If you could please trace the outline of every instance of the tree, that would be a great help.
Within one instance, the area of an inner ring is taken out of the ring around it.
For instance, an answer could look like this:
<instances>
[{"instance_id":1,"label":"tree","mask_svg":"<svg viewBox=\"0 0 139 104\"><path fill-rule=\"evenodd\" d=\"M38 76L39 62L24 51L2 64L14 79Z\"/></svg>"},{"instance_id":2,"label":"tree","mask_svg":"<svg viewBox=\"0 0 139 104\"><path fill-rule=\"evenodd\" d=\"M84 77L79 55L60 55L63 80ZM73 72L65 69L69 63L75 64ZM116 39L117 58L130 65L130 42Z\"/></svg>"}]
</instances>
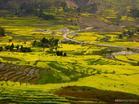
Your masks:
<instances>
[{"instance_id":1,"label":"tree","mask_svg":"<svg viewBox=\"0 0 139 104\"><path fill-rule=\"evenodd\" d=\"M63 51L56 51L56 55L59 56L63 56Z\"/></svg>"},{"instance_id":2,"label":"tree","mask_svg":"<svg viewBox=\"0 0 139 104\"><path fill-rule=\"evenodd\" d=\"M19 49L19 45L16 46L17 52Z\"/></svg>"},{"instance_id":3,"label":"tree","mask_svg":"<svg viewBox=\"0 0 139 104\"><path fill-rule=\"evenodd\" d=\"M20 51L23 52L31 52L32 51L30 47L25 47L21 46Z\"/></svg>"},{"instance_id":4,"label":"tree","mask_svg":"<svg viewBox=\"0 0 139 104\"><path fill-rule=\"evenodd\" d=\"M46 50L44 49L49 47L49 40L44 37L44 39L43 37L40 41L41 47L43 47L43 51Z\"/></svg>"},{"instance_id":5,"label":"tree","mask_svg":"<svg viewBox=\"0 0 139 104\"><path fill-rule=\"evenodd\" d=\"M11 0L11 1L8 2L8 5L11 12L16 15L19 15L20 11L19 12L20 8L20 3L16 1Z\"/></svg>"},{"instance_id":6,"label":"tree","mask_svg":"<svg viewBox=\"0 0 139 104\"><path fill-rule=\"evenodd\" d=\"M35 39L32 44L32 46L36 47L35 46L37 45L37 41Z\"/></svg>"},{"instance_id":7,"label":"tree","mask_svg":"<svg viewBox=\"0 0 139 104\"><path fill-rule=\"evenodd\" d=\"M14 47L14 46L13 42L10 47L10 51L13 51Z\"/></svg>"},{"instance_id":8,"label":"tree","mask_svg":"<svg viewBox=\"0 0 139 104\"><path fill-rule=\"evenodd\" d=\"M45 47L50 49L50 51L57 50L59 39L50 38L50 39L43 38L41 41L41 45L44 49Z\"/></svg>"},{"instance_id":9,"label":"tree","mask_svg":"<svg viewBox=\"0 0 139 104\"><path fill-rule=\"evenodd\" d=\"M50 43L49 47L50 51L54 51L55 50L56 51L58 47L59 39L56 39L53 38L49 39L49 45Z\"/></svg>"},{"instance_id":10,"label":"tree","mask_svg":"<svg viewBox=\"0 0 139 104\"><path fill-rule=\"evenodd\" d=\"M135 9L131 9L130 11L130 15L134 17L139 17L139 9L133 8Z\"/></svg>"},{"instance_id":11,"label":"tree","mask_svg":"<svg viewBox=\"0 0 139 104\"><path fill-rule=\"evenodd\" d=\"M51 20L55 19L54 15L48 14L46 14L42 12L39 13L41 13L39 17L40 17L46 20Z\"/></svg>"},{"instance_id":12,"label":"tree","mask_svg":"<svg viewBox=\"0 0 139 104\"><path fill-rule=\"evenodd\" d=\"M3 47L0 47L0 51L3 51Z\"/></svg>"},{"instance_id":13,"label":"tree","mask_svg":"<svg viewBox=\"0 0 139 104\"><path fill-rule=\"evenodd\" d=\"M122 35L121 33L118 37L119 39L123 39L124 37L123 33Z\"/></svg>"},{"instance_id":14,"label":"tree","mask_svg":"<svg viewBox=\"0 0 139 104\"><path fill-rule=\"evenodd\" d=\"M56 51L58 47L59 41L59 39L52 38L48 39L46 39L45 37L43 38L39 41L35 41L37 40L33 41L32 46L42 47L44 51L45 48L49 48L51 52Z\"/></svg>"},{"instance_id":15,"label":"tree","mask_svg":"<svg viewBox=\"0 0 139 104\"><path fill-rule=\"evenodd\" d=\"M67 53L64 53L63 56L67 56Z\"/></svg>"},{"instance_id":16,"label":"tree","mask_svg":"<svg viewBox=\"0 0 139 104\"><path fill-rule=\"evenodd\" d=\"M41 45L44 47L48 47L49 45L49 40L44 37L44 38L41 39Z\"/></svg>"},{"instance_id":17,"label":"tree","mask_svg":"<svg viewBox=\"0 0 139 104\"><path fill-rule=\"evenodd\" d=\"M9 50L10 48L10 46L8 44L6 47L5 45L5 50Z\"/></svg>"},{"instance_id":18,"label":"tree","mask_svg":"<svg viewBox=\"0 0 139 104\"><path fill-rule=\"evenodd\" d=\"M67 53L62 51L56 51L56 55L59 56L67 56Z\"/></svg>"},{"instance_id":19,"label":"tree","mask_svg":"<svg viewBox=\"0 0 139 104\"><path fill-rule=\"evenodd\" d=\"M5 29L2 27L0 27L0 36L4 36L5 34Z\"/></svg>"}]
</instances>

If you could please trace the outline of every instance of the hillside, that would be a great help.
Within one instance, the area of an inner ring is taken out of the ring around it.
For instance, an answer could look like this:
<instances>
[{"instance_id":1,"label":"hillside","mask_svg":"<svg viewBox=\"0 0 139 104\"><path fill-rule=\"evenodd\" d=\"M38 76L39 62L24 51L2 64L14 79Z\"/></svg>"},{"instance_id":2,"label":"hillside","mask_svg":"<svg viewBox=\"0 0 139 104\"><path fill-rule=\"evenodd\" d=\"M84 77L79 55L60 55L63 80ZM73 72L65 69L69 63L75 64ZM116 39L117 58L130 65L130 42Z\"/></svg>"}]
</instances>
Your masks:
<instances>
[{"instance_id":1,"label":"hillside","mask_svg":"<svg viewBox=\"0 0 139 104\"><path fill-rule=\"evenodd\" d=\"M51 0L52 1L46 0L23 0L25 1L17 0L1 0L0 3L0 7L1 9L5 9L10 11L14 13L17 12L22 12L26 13L27 11L32 13L35 12L35 9L45 9L56 8L60 8L62 7L63 9L72 8L76 10L77 8L77 11L81 11L95 13L102 13L110 10L114 10L115 12L116 13L120 15L128 15L130 10L134 9L138 10L139 8L139 0L117 0L119 1L115 0L83 0Z\"/></svg>"},{"instance_id":2,"label":"hillside","mask_svg":"<svg viewBox=\"0 0 139 104\"><path fill-rule=\"evenodd\" d=\"M99 103L107 104L128 104L139 104L139 85L138 81L139 77L139 0L0 0L0 104L101 104Z\"/></svg>"},{"instance_id":3,"label":"hillside","mask_svg":"<svg viewBox=\"0 0 139 104\"><path fill-rule=\"evenodd\" d=\"M133 26L135 27L139 27L139 14L139 0L117 0L90 0L50 0L52 1L46 0L23 0L25 1L17 0L5 0L0 2L0 16L10 16L8 17L15 16L15 15L20 17L29 16L36 16L43 19L47 20L51 19L52 20L54 19L65 18L65 20L64 24L66 24L79 25L81 28L92 27L92 30L97 31L112 31L116 30L119 31L123 30L123 27L129 27Z\"/></svg>"}]
</instances>

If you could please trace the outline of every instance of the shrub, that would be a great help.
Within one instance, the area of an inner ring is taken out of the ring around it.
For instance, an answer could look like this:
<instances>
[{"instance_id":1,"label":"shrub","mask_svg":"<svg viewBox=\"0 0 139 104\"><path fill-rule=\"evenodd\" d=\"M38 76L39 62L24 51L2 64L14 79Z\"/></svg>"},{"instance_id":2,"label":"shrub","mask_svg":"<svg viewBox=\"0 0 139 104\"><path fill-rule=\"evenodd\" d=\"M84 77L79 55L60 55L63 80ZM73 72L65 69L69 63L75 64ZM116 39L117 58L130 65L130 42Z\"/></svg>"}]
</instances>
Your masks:
<instances>
[{"instance_id":1,"label":"shrub","mask_svg":"<svg viewBox=\"0 0 139 104\"><path fill-rule=\"evenodd\" d=\"M56 55L59 56L63 56L63 51L56 51Z\"/></svg>"},{"instance_id":2,"label":"shrub","mask_svg":"<svg viewBox=\"0 0 139 104\"><path fill-rule=\"evenodd\" d=\"M3 47L0 47L0 51L3 51Z\"/></svg>"},{"instance_id":3,"label":"shrub","mask_svg":"<svg viewBox=\"0 0 139 104\"><path fill-rule=\"evenodd\" d=\"M31 48L29 47L25 47L21 46L20 51L23 52L31 52Z\"/></svg>"},{"instance_id":4,"label":"shrub","mask_svg":"<svg viewBox=\"0 0 139 104\"><path fill-rule=\"evenodd\" d=\"M2 27L0 27L0 36L4 36L5 34L5 29Z\"/></svg>"},{"instance_id":5,"label":"shrub","mask_svg":"<svg viewBox=\"0 0 139 104\"><path fill-rule=\"evenodd\" d=\"M29 47L25 47L21 45L22 46L16 45L15 47L13 43L10 45L8 45L4 47L6 51L14 51L27 52L32 52L31 48ZM4 48L0 48L1 52L3 49ZM15 49L14 50L14 48L15 48Z\"/></svg>"},{"instance_id":6,"label":"shrub","mask_svg":"<svg viewBox=\"0 0 139 104\"><path fill-rule=\"evenodd\" d=\"M64 53L63 56L67 56L67 53Z\"/></svg>"},{"instance_id":7,"label":"shrub","mask_svg":"<svg viewBox=\"0 0 139 104\"><path fill-rule=\"evenodd\" d=\"M6 47L5 45L5 50L9 50L10 48L10 46L8 44Z\"/></svg>"},{"instance_id":8,"label":"shrub","mask_svg":"<svg viewBox=\"0 0 139 104\"><path fill-rule=\"evenodd\" d=\"M53 38L47 39L44 37L45 38L40 39L42 40L36 41L37 40L33 41L32 46L37 47L49 48L51 52L52 51L53 53L54 49L56 51L58 47L59 41L59 39L55 39Z\"/></svg>"},{"instance_id":9,"label":"shrub","mask_svg":"<svg viewBox=\"0 0 139 104\"><path fill-rule=\"evenodd\" d=\"M139 17L139 9L131 9L130 11L130 15L134 17Z\"/></svg>"},{"instance_id":10,"label":"shrub","mask_svg":"<svg viewBox=\"0 0 139 104\"><path fill-rule=\"evenodd\" d=\"M14 47L14 46L13 42L10 47L10 51L13 51Z\"/></svg>"},{"instance_id":11,"label":"shrub","mask_svg":"<svg viewBox=\"0 0 139 104\"><path fill-rule=\"evenodd\" d=\"M52 20L56 18L54 16L49 14L45 14L43 13L40 17L46 20Z\"/></svg>"},{"instance_id":12,"label":"shrub","mask_svg":"<svg viewBox=\"0 0 139 104\"><path fill-rule=\"evenodd\" d=\"M67 53L66 53L62 51L56 51L56 55L59 56L67 56Z\"/></svg>"},{"instance_id":13,"label":"shrub","mask_svg":"<svg viewBox=\"0 0 139 104\"><path fill-rule=\"evenodd\" d=\"M18 44L16 47L17 51L18 51L20 46Z\"/></svg>"}]
</instances>

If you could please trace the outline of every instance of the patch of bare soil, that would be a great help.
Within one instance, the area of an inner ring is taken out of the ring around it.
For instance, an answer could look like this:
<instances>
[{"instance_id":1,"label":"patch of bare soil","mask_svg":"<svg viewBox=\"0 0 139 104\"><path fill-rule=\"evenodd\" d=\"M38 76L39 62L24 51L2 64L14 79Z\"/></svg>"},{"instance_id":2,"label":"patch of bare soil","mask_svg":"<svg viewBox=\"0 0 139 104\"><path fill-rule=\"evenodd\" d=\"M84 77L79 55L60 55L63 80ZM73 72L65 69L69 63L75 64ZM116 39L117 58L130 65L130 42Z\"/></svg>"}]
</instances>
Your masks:
<instances>
[{"instance_id":1,"label":"patch of bare soil","mask_svg":"<svg viewBox=\"0 0 139 104\"><path fill-rule=\"evenodd\" d=\"M81 103L79 104L139 104L139 96L132 94L121 92L115 91L111 91L101 90L89 87L83 87L73 86L69 86L67 87L62 88L54 93L56 93L56 94L60 96L65 97L69 100L71 101L71 103L77 104Z\"/></svg>"}]
</instances>

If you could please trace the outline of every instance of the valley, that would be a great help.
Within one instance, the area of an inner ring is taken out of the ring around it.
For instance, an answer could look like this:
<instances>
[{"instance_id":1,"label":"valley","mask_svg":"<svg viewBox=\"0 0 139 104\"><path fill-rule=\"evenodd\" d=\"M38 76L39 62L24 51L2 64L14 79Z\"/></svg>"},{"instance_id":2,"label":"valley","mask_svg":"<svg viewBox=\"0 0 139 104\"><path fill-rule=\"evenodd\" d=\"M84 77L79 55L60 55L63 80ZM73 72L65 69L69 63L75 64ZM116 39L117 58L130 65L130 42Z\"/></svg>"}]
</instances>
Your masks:
<instances>
[{"instance_id":1,"label":"valley","mask_svg":"<svg viewBox=\"0 0 139 104\"><path fill-rule=\"evenodd\" d=\"M139 104L139 85L138 81L139 75L139 27L138 17L125 14L117 14L126 10L122 7L120 12L118 11L118 7L122 5L126 5L128 9L132 3L130 1L119 5L119 1L111 0L101 0L102 2L95 0L80 1L76 0L67 0L68 5L65 8L65 1L61 0L61 5L54 2L58 0L52 0L52 2L43 1L34 2L29 0L29 5L26 0L23 4L17 0L16 3L15 1L8 2L0 2L0 23L0 104L124 104ZM23 5L29 7L29 12L27 8L20 8L18 12L17 4L21 6ZM41 5L44 4L50 3L52 7L46 9L46 5ZM42 6L38 6L34 7L33 2ZM15 8L9 4L15 2ZM4 8L3 5L7 5L7 8ZM108 7L114 7L109 10ZM38 14L32 14L37 11ZM56 8L52 8L55 4ZM135 7L138 7L137 3ZM97 10L95 5L97 5Z\"/></svg>"}]
</instances>

